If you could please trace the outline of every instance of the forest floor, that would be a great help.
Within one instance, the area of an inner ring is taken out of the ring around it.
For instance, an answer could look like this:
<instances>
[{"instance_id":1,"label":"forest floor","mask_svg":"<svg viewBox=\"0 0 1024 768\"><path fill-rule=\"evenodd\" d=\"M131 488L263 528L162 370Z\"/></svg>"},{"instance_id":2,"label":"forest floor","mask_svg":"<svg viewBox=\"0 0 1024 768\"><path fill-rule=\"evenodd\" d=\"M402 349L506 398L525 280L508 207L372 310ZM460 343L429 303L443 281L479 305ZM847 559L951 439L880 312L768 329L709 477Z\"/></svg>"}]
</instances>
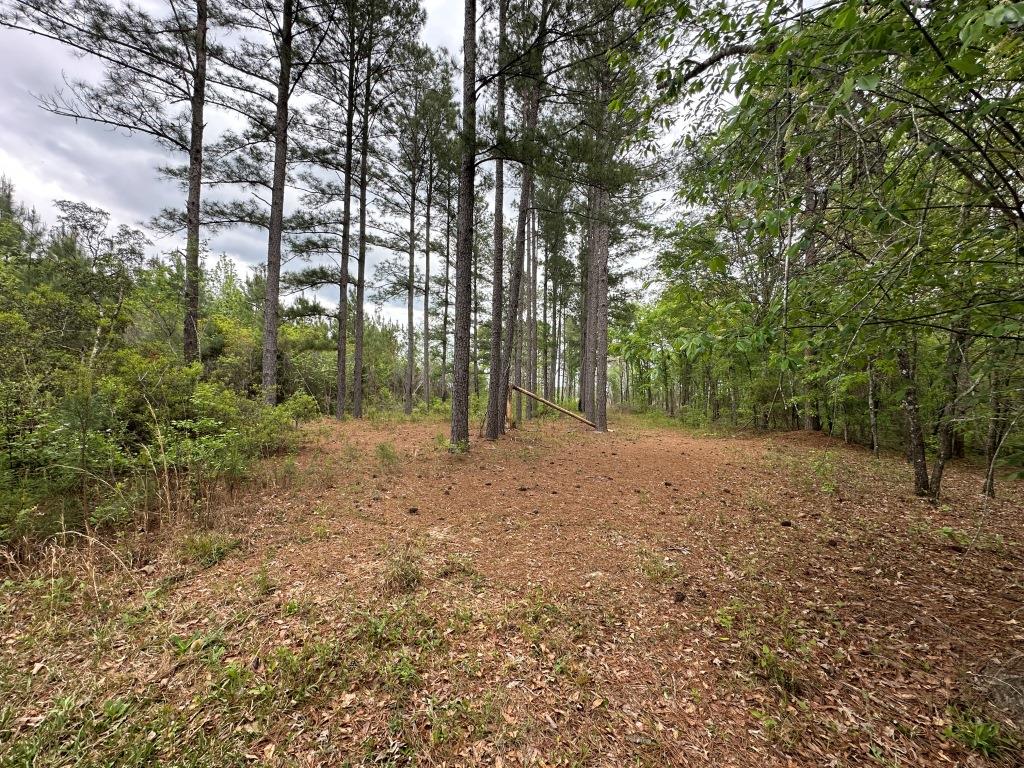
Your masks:
<instances>
[{"instance_id":1,"label":"forest floor","mask_svg":"<svg viewBox=\"0 0 1024 768\"><path fill-rule=\"evenodd\" d=\"M131 544L63 549L33 567L11 565L0 595L0 765L535 766L915 766L1020 764L1011 724L1024 722L1024 533L1024 482L1002 481L1000 500L984 502L978 468L954 464L938 508L910 495L907 465L815 434L710 437L622 416L605 435L564 420L540 420L494 444L476 442L468 456L447 453L442 422L317 422L293 455L268 461L257 481L218 501L205 529L170 526Z\"/></svg>"}]
</instances>

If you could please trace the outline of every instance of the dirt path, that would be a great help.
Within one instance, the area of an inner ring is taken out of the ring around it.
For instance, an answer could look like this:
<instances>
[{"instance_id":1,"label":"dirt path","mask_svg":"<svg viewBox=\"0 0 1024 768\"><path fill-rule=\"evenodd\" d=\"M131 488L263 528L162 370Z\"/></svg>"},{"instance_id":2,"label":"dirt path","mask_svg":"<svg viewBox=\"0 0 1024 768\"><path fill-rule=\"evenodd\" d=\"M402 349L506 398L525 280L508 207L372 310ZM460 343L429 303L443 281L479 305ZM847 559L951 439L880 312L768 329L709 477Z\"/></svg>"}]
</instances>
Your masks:
<instances>
[{"instance_id":1,"label":"dirt path","mask_svg":"<svg viewBox=\"0 0 1024 768\"><path fill-rule=\"evenodd\" d=\"M996 682L1020 675L1023 488L1004 485L1004 498L985 506L976 471L953 467L947 500L937 509L908 495L904 465L815 437L704 438L621 420L610 435L595 435L562 421L535 426L456 458L443 449L444 424L319 423L294 459L271 463L260 491L241 495L222 512L242 545L208 569L183 562L175 547L132 577L103 576L93 590L107 617L102 627L68 607L51 608L33 627L31 645L12 616L46 591L11 582L5 622L4 684L18 693L9 716L14 742L51 750L45 731L61 696L75 696L71 723L122 698L128 707L115 736L94 722L93 759L113 746L123 755L142 740L167 763L202 765L563 765L567 766L986 765L994 762L964 745L978 735L974 715L983 699L1016 706ZM991 738L997 762L1015 761L1000 737Z\"/></svg>"}]
</instances>

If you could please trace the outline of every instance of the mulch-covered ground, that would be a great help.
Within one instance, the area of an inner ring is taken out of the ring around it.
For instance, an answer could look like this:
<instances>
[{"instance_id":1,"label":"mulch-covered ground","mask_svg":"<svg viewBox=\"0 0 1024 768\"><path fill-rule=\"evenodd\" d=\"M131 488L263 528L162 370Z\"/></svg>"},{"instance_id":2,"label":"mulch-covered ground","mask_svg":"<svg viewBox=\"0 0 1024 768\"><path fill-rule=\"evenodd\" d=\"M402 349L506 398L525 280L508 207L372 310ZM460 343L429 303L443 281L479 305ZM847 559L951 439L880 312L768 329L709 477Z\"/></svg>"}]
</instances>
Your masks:
<instances>
[{"instance_id":1,"label":"mulch-covered ground","mask_svg":"<svg viewBox=\"0 0 1024 768\"><path fill-rule=\"evenodd\" d=\"M984 500L978 468L953 465L938 508L911 496L909 468L895 455L881 458L816 434L710 438L623 418L604 436L563 420L534 423L496 443L476 442L468 456L447 453L442 422L316 423L295 455L269 461L249 487L217 499L200 526L172 525L155 534L58 550L32 567L11 565L0 595L0 765L848 766L1017 765L1014 727L1024 722L1023 483L1002 481L999 500Z\"/></svg>"}]
</instances>

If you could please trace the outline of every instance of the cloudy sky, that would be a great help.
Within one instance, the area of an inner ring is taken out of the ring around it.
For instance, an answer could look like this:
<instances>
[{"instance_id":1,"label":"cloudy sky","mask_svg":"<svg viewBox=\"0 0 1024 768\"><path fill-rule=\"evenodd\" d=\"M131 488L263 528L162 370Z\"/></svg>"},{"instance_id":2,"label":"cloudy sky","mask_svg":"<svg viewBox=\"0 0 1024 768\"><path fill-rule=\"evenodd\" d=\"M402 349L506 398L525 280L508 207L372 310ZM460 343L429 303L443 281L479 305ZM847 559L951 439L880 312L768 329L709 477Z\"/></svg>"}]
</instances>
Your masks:
<instances>
[{"instance_id":1,"label":"cloudy sky","mask_svg":"<svg viewBox=\"0 0 1024 768\"><path fill-rule=\"evenodd\" d=\"M183 193L176 185L160 178L157 168L171 158L152 141L140 135L129 136L91 123L79 123L42 111L33 94L45 94L60 86L64 77L89 79L101 70L96 62L75 57L56 43L0 27L0 173L13 181L18 200L36 208L48 222L54 219L53 201L63 199L82 201L110 212L114 222L140 226L165 207L183 207ZM462 4L454 0L425 0L428 17L423 37L430 44L458 52L461 46ZM213 254L226 253L242 267L261 263L266 257L266 233L238 228L212 237L209 244ZM175 239L154 239L155 249L168 252L179 244ZM386 312L390 317L402 315L397 307Z\"/></svg>"}]
</instances>

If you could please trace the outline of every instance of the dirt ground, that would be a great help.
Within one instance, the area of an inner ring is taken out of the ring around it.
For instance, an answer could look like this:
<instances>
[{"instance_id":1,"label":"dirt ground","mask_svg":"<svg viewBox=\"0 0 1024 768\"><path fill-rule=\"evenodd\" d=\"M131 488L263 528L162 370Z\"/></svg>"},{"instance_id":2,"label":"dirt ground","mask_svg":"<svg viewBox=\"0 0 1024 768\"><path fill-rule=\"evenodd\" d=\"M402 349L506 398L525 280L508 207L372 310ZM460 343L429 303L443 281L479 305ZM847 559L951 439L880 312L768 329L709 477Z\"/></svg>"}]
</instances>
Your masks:
<instances>
[{"instance_id":1,"label":"dirt ground","mask_svg":"<svg viewBox=\"0 0 1024 768\"><path fill-rule=\"evenodd\" d=\"M711 437L622 417L602 436L565 420L535 422L496 443L475 442L468 456L447 453L442 421L314 423L294 456L270 460L255 484L218 501L209 530L166 530L145 557L122 545L91 545L96 561L55 552L49 563L8 576L0 593L0 765L858 766L1016 765L1021 758L1013 738L1024 717L1024 590L1021 583L1024 483L1004 480L997 501L983 500L978 468L953 464L938 508L911 496L907 465L818 435Z\"/></svg>"}]
</instances>

